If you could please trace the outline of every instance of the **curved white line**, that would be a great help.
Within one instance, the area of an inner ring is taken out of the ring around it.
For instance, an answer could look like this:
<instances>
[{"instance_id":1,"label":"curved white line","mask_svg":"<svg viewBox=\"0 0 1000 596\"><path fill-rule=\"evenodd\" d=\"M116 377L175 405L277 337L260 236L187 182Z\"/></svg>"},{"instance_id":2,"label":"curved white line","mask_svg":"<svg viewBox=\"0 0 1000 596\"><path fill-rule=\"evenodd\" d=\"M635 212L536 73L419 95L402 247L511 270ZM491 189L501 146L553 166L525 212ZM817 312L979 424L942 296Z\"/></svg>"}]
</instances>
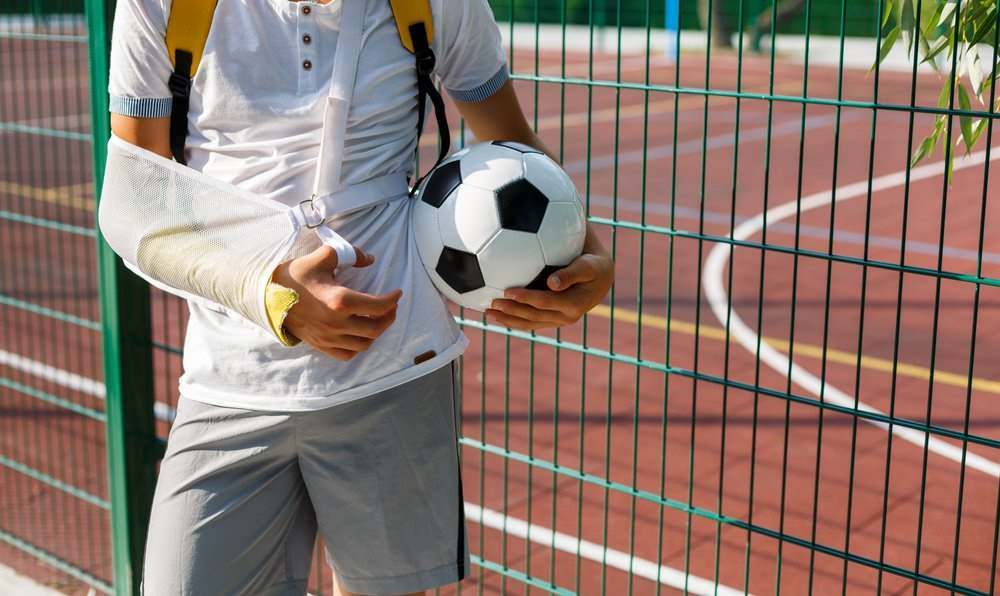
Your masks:
<instances>
[{"instance_id":1,"label":"curved white line","mask_svg":"<svg viewBox=\"0 0 1000 596\"><path fill-rule=\"evenodd\" d=\"M825 401L844 407L855 408L854 399L828 382L824 385L824 381L793 362L747 326L730 304L724 288L723 273L729 259L729 245L720 243L713 247L706 262L703 284L707 299L717 319L724 325L728 314L731 336L752 354L756 354L759 340L759 359L783 376L817 397L822 393ZM835 195L828 190L776 206L742 223L733 230L732 238L742 242L770 225L795 215L797 208L803 212L868 194L868 180L837 187ZM896 436L921 448L927 440L927 450L961 464L963 456L962 448L935 437L927 437L927 433L915 429L893 425L891 431ZM1000 464L966 450L964 455L965 465L994 477L1000 477ZM905 170L873 178L871 185L873 193L907 184ZM913 182L942 175L944 170L944 161L911 168L909 181ZM984 164L986 154L985 149L955 161L953 167L955 171ZM859 401L857 410L885 415L879 410ZM1000 147L991 149L990 161L1000 159ZM885 430L889 430L888 424L864 419L868 423Z\"/></svg>"}]
</instances>

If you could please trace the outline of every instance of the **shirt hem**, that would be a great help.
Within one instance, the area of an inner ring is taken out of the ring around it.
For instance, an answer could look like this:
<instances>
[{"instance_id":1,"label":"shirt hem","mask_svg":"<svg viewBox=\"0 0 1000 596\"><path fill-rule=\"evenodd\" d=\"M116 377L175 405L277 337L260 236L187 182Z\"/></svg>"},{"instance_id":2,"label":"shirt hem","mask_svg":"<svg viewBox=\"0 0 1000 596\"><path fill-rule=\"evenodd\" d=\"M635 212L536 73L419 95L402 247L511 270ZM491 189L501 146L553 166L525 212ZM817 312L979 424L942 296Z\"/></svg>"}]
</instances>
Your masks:
<instances>
[{"instance_id":1,"label":"shirt hem","mask_svg":"<svg viewBox=\"0 0 1000 596\"><path fill-rule=\"evenodd\" d=\"M321 410L371 396L393 388L431 373L449 364L460 356L470 343L463 332L448 348L431 359L379 378L329 395L301 396L246 396L234 397L233 392L199 385L195 383L180 383L180 395L184 398L216 406L257 411L282 412L299 412Z\"/></svg>"},{"instance_id":2,"label":"shirt hem","mask_svg":"<svg viewBox=\"0 0 1000 596\"><path fill-rule=\"evenodd\" d=\"M482 102L494 95L509 79L509 75L507 65L503 64L499 70L491 77L486 81L478 86L467 90L458 90L448 89L449 95L455 100L470 103Z\"/></svg>"},{"instance_id":3,"label":"shirt hem","mask_svg":"<svg viewBox=\"0 0 1000 596\"><path fill-rule=\"evenodd\" d=\"M172 107L172 98L133 97L109 95L109 112L129 117L140 118L160 118L170 116Z\"/></svg>"}]
</instances>

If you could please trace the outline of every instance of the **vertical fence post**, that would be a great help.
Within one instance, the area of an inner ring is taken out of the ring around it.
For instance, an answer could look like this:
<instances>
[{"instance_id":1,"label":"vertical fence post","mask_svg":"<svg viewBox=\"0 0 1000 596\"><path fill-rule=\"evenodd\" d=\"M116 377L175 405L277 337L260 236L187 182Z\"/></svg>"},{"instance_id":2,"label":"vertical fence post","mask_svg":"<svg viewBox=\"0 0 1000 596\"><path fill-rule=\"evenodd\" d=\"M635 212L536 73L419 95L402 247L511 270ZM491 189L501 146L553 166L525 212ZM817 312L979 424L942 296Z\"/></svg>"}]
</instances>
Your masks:
<instances>
[{"instance_id":1,"label":"vertical fence post","mask_svg":"<svg viewBox=\"0 0 1000 596\"><path fill-rule=\"evenodd\" d=\"M153 378L149 289L146 283L127 271L98 233L97 247L106 393L107 445L115 592L120 596L139 595L142 558L155 479L155 422L153 414ZM110 133L107 92L110 40L115 0L86 0L89 51L95 195L99 198L103 179L107 143Z\"/></svg>"}]
</instances>

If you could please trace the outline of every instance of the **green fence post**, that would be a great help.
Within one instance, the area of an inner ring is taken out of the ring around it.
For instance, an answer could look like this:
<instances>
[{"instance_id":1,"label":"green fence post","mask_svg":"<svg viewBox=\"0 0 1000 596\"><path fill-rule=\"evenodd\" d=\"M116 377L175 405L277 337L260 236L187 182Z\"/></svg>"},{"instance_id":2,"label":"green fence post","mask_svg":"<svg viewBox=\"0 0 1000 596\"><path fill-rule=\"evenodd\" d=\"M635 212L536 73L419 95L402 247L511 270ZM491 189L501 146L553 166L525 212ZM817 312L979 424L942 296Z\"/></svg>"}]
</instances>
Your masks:
<instances>
[{"instance_id":1,"label":"green fence post","mask_svg":"<svg viewBox=\"0 0 1000 596\"><path fill-rule=\"evenodd\" d=\"M118 258L98 233L97 247L106 393L107 436L115 594L127 596L139 593L142 558L155 479L156 447L153 408L153 377L149 289L146 283L126 270ZM90 75L95 193L99 197L103 178L107 144L110 133L107 92L111 27L114 13L114 0L87 0L86 9L89 35Z\"/></svg>"}]
</instances>

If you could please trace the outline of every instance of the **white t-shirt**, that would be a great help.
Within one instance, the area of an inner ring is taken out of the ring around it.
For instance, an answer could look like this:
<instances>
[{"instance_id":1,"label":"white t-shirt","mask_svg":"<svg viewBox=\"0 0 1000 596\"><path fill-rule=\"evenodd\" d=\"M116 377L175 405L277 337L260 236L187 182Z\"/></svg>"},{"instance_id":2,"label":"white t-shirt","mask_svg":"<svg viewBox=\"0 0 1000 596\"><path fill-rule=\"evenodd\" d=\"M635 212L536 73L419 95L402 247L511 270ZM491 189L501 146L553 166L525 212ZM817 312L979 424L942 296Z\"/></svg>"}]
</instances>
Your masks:
<instances>
[{"instance_id":1,"label":"white t-shirt","mask_svg":"<svg viewBox=\"0 0 1000 596\"><path fill-rule=\"evenodd\" d=\"M185 343L181 392L185 397L219 405L262 410L306 410L323 408L373 394L428 373L458 357L468 344L419 262L409 224L410 200L395 200L337 220L333 225L342 237L376 256L375 266L345 271L337 281L348 287L373 294L403 288L395 323L366 351L348 363L334 360L303 343L291 348L280 345L272 335L240 317L192 305ZM335 0L328 4L282 0L219 0L201 63L193 81L188 122L188 165L202 173L292 206L309 197L315 173L325 99L329 89L341 2L356 0ZM401 45L388 0L369 0L356 85L348 118L342 175L348 185L393 172L411 172L417 118L415 60ZM118 5L113 35L109 92L112 112L135 117L168 117L171 103L167 82L172 69L164 41L171 0L121 0ZM435 31L436 76L451 96L462 101L481 101L496 92L508 78L499 32L486 0L431 0ZM310 236L297 248L301 253L315 246Z\"/></svg>"}]
</instances>

